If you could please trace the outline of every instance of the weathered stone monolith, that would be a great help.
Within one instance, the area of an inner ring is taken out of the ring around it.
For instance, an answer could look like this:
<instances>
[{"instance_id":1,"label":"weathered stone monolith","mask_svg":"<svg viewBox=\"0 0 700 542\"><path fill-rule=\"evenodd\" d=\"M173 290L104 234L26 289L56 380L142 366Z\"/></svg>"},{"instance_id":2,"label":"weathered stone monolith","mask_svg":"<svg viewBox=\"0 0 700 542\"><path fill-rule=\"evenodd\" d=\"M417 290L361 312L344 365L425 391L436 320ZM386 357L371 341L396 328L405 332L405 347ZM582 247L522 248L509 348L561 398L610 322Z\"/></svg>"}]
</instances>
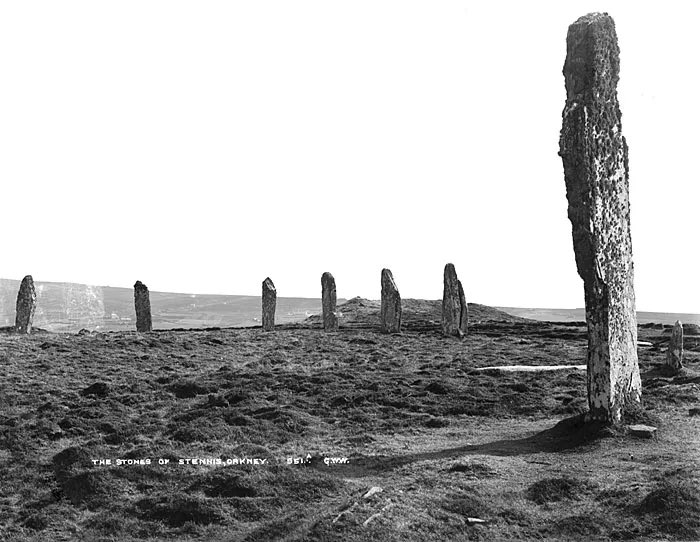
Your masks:
<instances>
[{"instance_id":1,"label":"weathered stone monolith","mask_svg":"<svg viewBox=\"0 0 700 542\"><path fill-rule=\"evenodd\" d=\"M36 307L36 301L37 297L32 275L26 275L22 281L18 293L16 304L16 315L15 328L16 332L23 334L27 334L31 333Z\"/></svg>"},{"instance_id":2,"label":"weathered stone monolith","mask_svg":"<svg viewBox=\"0 0 700 542\"><path fill-rule=\"evenodd\" d=\"M682 360L683 362L683 327L681 321L677 320L673 328L667 352L666 364L674 371L677 372L683 367Z\"/></svg>"},{"instance_id":3,"label":"weathered stone monolith","mask_svg":"<svg viewBox=\"0 0 700 542\"><path fill-rule=\"evenodd\" d=\"M560 155L563 161L568 203L568 215L572 225L573 242L577 269L584 283L586 314L588 333L588 387L589 419L618 423L626 405L640 402L641 390L637 353L637 323L636 319L629 204L628 147L621 131L621 118L616 89L619 76L619 48L613 19L606 14L592 13L579 19L569 27L567 38L567 54L563 70L567 95L560 138Z\"/></svg>"},{"instance_id":4,"label":"weathered stone monolith","mask_svg":"<svg viewBox=\"0 0 700 542\"><path fill-rule=\"evenodd\" d=\"M324 330L331 332L338 331L339 326L336 305L336 286L334 278L330 272L324 272L321 279L322 287L322 313Z\"/></svg>"},{"instance_id":5,"label":"weathered stone monolith","mask_svg":"<svg viewBox=\"0 0 700 542\"><path fill-rule=\"evenodd\" d=\"M271 279L268 277L262 282L262 329L265 331L270 331L274 329L275 323L276 297L276 289Z\"/></svg>"},{"instance_id":6,"label":"weathered stone monolith","mask_svg":"<svg viewBox=\"0 0 700 542\"><path fill-rule=\"evenodd\" d=\"M151 310L149 292L148 287L139 281L134 284L134 294L136 318L136 328L138 332L147 332L152 331L152 325Z\"/></svg>"},{"instance_id":7,"label":"weathered stone monolith","mask_svg":"<svg viewBox=\"0 0 700 542\"><path fill-rule=\"evenodd\" d=\"M391 270L384 268L381 273L381 307L380 311L381 323L381 328L384 333L401 333L401 321L402 311L400 294L396 285Z\"/></svg>"},{"instance_id":8,"label":"weathered stone monolith","mask_svg":"<svg viewBox=\"0 0 700 542\"><path fill-rule=\"evenodd\" d=\"M462 335L466 335L468 328L468 306L462 284L460 280L457 281L458 287L458 291L460 303L460 321L459 328Z\"/></svg>"},{"instance_id":9,"label":"weathered stone monolith","mask_svg":"<svg viewBox=\"0 0 700 542\"><path fill-rule=\"evenodd\" d=\"M453 264L447 263L444 269L444 284L442 308L442 327L443 335L463 337L467 333L468 317L468 310L463 288L460 281L458 280L455 268Z\"/></svg>"}]
</instances>

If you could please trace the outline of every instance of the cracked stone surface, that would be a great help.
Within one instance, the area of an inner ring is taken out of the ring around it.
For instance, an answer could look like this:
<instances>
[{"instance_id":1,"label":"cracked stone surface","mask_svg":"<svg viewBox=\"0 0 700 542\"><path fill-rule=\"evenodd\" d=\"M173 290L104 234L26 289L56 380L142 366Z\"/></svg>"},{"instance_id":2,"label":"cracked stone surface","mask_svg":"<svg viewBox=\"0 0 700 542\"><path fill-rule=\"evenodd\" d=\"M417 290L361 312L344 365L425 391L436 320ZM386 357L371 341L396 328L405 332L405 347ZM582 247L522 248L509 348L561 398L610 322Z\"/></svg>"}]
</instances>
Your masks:
<instances>
[{"instance_id":1,"label":"cracked stone surface","mask_svg":"<svg viewBox=\"0 0 700 542\"><path fill-rule=\"evenodd\" d=\"M262 282L262 329L265 331L270 331L274 329L275 323L276 299L276 289L272 280L268 277Z\"/></svg>"},{"instance_id":2,"label":"cracked stone surface","mask_svg":"<svg viewBox=\"0 0 700 542\"><path fill-rule=\"evenodd\" d=\"M563 71L567 96L563 117L559 153L562 158L577 270L583 280L588 330L588 399L591 419L618 422L626 405L641 401L641 387L637 355L637 326L635 305L629 199L628 147L622 134L621 115L616 91L619 74L619 48L613 19L608 14L592 13L580 18L569 27L567 38L567 54Z\"/></svg>"},{"instance_id":3,"label":"cracked stone surface","mask_svg":"<svg viewBox=\"0 0 700 542\"><path fill-rule=\"evenodd\" d=\"M385 333L401 333L401 319L402 311L400 294L390 270L385 268L381 273L381 305L380 314L382 331Z\"/></svg>"},{"instance_id":4,"label":"cracked stone surface","mask_svg":"<svg viewBox=\"0 0 700 542\"><path fill-rule=\"evenodd\" d=\"M149 293L147 286L140 281L136 281L134 285L134 295L136 318L136 328L138 332L147 332L152 331L152 324L151 309Z\"/></svg>"},{"instance_id":5,"label":"cracked stone surface","mask_svg":"<svg viewBox=\"0 0 700 542\"><path fill-rule=\"evenodd\" d=\"M31 333L36 307L37 296L32 275L26 275L22 281L18 293L16 305L16 311L15 328L16 332L23 334L27 334Z\"/></svg>"},{"instance_id":6,"label":"cracked stone surface","mask_svg":"<svg viewBox=\"0 0 700 542\"><path fill-rule=\"evenodd\" d=\"M444 282L442 312L442 327L443 335L462 337L467 333L468 319L468 308L461 282L458 280L455 268L451 262L445 265L444 274Z\"/></svg>"},{"instance_id":7,"label":"cracked stone surface","mask_svg":"<svg viewBox=\"0 0 700 542\"><path fill-rule=\"evenodd\" d=\"M666 360L667 365L677 372L683 367L683 328L681 321L677 320L674 325L669 343Z\"/></svg>"},{"instance_id":8,"label":"cracked stone surface","mask_svg":"<svg viewBox=\"0 0 700 542\"><path fill-rule=\"evenodd\" d=\"M338 331L338 318L336 305L337 301L336 294L336 287L335 280L332 274L328 272L324 272L321 279L322 287L322 313L324 330L330 332Z\"/></svg>"}]
</instances>

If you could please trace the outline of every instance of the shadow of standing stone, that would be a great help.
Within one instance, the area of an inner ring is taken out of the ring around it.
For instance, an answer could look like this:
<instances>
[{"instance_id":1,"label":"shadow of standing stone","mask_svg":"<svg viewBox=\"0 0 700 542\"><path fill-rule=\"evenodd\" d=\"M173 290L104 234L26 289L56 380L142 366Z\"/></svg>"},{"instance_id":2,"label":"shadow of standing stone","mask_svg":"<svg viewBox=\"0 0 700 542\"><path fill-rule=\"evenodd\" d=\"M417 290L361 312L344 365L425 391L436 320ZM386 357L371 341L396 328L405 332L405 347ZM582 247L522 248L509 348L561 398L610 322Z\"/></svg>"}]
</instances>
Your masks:
<instances>
[{"instance_id":1,"label":"shadow of standing stone","mask_svg":"<svg viewBox=\"0 0 700 542\"><path fill-rule=\"evenodd\" d=\"M336 306L336 287L335 280L331 273L327 272L324 272L321 279L322 287L322 313L324 330L328 332L337 332L339 327Z\"/></svg>"},{"instance_id":2,"label":"shadow of standing stone","mask_svg":"<svg viewBox=\"0 0 700 542\"><path fill-rule=\"evenodd\" d=\"M138 332L147 332L152 331L152 322L149 292L147 286L140 281L136 281L134 285L134 294L136 318L136 328Z\"/></svg>"},{"instance_id":3,"label":"shadow of standing stone","mask_svg":"<svg viewBox=\"0 0 700 542\"><path fill-rule=\"evenodd\" d=\"M380 312L382 333L401 333L401 321L402 311L400 294L396 285L391 270L384 268L381 273L381 308Z\"/></svg>"},{"instance_id":4,"label":"shadow of standing stone","mask_svg":"<svg viewBox=\"0 0 700 542\"><path fill-rule=\"evenodd\" d=\"M37 296L32 276L27 274L22 281L18 293L16 305L16 314L15 329L17 333L26 334L31 333L36 307L36 300Z\"/></svg>"},{"instance_id":5,"label":"shadow of standing stone","mask_svg":"<svg viewBox=\"0 0 700 542\"><path fill-rule=\"evenodd\" d=\"M263 331L270 331L274 329L275 323L276 299L276 289L271 279L268 277L262 282L262 327Z\"/></svg>"},{"instance_id":6,"label":"shadow of standing stone","mask_svg":"<svg viewBox=\"0 0 700 542\"><path fill-rule=\"evenodd\" d=\"M563 71L567 96L563 117L559 154L562 158L577 270L584 283L586 314L588 333L588 387L589 419L618 423L626 406L641 402L641 388L637 352L637 324L635 306L629 200L628 147L622 133L620 112L616 88L619 77L619 48L613 19L605 13L592 13L580 18L568 28L567 53Z\"/></svg>"},{"instance_id":7,"label":"shadow of standing stone","mask_svg":"<svg viewBox=\"0 0 700 542\"><path fill-rule=\"evenodd\" d=\"M462 337L467 334L468 320L468 308L463 288L461 282L458 280L455 268L451 262L445 265L444 274L444 282L442 312L442 327L443 335Z\"/></svg>"}]
</instances>

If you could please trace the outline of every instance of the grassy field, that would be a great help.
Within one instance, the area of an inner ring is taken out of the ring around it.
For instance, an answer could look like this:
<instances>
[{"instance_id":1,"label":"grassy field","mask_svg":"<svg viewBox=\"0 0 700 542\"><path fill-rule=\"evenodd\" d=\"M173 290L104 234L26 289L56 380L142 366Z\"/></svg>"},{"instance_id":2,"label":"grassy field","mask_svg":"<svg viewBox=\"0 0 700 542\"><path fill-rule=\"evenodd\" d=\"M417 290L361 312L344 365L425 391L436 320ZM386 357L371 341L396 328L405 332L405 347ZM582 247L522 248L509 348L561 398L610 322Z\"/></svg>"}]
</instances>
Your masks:
<instances>
[{"instance_id":1,"label":"grassy field","mask_svg":"<svg viewBox=\"0 0 700 542\"><path fill-rule=\"evenodd\" d=\"M580 416L587 408L584 370L520 373L474 370L482 366L582 364L586 357L586 332L580 324L529 321L484 306L470 305L470 333L463 341L441 337L439 302L404 300L404 334L387 336L378 332L378 303L354 298L342 307L341 331L324 334L316 318L266 333L256 328L66 334L38 333L25 337L0 332L0 539L21 541L208 540L216 541L637 540L700 540L700 416L690 414L700 406L700 345L694 336L686 336L686 368L680 376L666 376L663 367L670 326L646 324L639 327L640 340L652 343L639 349L644 392L643 407L630 413L625 423L647 423L659 428L655 438L637 439L627 431L583 424Z\"/></svg>"}]
</instances>

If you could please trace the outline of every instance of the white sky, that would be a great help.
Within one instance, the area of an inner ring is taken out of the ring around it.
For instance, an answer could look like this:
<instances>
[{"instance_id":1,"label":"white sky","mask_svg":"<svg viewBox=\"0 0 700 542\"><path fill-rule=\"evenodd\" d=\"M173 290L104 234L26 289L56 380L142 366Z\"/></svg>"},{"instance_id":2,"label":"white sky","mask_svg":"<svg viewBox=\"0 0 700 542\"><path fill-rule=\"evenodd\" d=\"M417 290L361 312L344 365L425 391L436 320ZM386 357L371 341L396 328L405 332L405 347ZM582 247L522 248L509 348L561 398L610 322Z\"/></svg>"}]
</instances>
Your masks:
<instances>
[{"instance_id":1,"label":"white sky","mask_svg":"<svg viewBox=\"0 0 700 542\"><path fill-rule=\"evenodd\" d=\"M131 287L138 278L155 291L259 295L262 280L270 275L280 296L320 297L320 274L333 272L340 297L379 297L381 267L391 268L403 297L441 298L443 265L454 262L470 301L500 306L582 307L583 285L576 272L558 141L565 96L562 72L567 26L589 11L607 11L615 19L621 51L620 103L630 152L631 215L638 310L700 313L696 210L700 202L697 10L693 2L570 1L566 2L406 1L74 1L1 2L0 7L0 178L2 183L3 277Z\"/></svg>"}]
</instances>

